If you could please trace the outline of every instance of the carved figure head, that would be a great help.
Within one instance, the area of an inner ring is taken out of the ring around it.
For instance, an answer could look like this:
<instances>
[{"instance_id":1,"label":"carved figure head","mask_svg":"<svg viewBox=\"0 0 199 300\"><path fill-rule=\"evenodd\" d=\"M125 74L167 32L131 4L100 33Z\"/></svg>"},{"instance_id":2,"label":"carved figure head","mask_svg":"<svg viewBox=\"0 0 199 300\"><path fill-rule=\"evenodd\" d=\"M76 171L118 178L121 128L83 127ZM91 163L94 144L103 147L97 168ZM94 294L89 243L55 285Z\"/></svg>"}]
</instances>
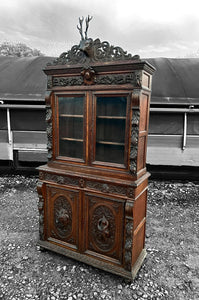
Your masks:
<instances>
[{"instance_id":1,"label":"carved figure head","mask_svg":"<svg viewBox=\"0 0 199 300\"><path fill-rule=\"evenodd\" d=\"M84 52L87 55L85 56L91 57L93 52L93 41L90 37L89 39L87 35L89 24L90 20L91 22L92 17L88 16L85 20L86 21L86 25L85 36L83 34L83 25L84 17L80 18L79 19L79 27L77 24L77 27L79 31L81 36L81 40L79 46L80 51Z\"/></svg>"}]
</instances>

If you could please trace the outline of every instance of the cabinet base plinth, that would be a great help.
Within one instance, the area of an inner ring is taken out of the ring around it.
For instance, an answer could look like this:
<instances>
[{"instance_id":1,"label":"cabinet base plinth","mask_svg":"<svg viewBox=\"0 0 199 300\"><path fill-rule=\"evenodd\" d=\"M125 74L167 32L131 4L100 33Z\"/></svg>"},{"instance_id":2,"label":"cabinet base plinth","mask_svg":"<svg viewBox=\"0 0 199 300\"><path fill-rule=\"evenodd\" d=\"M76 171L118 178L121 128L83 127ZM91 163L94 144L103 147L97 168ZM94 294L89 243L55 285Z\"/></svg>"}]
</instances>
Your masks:
<instances>
[{"instance_id":1,"label":"cabinet base plinth","mask_svg":"<svg viewBox=\"0 0 199 300\"><path fill-rule=\"evenodd\" d=\"M139 270L140 269L147 254L145 247L141 252L137 260L133 266L132 267L131 272L126 270L121 266L111 265L111 264L104 261L98 260L91 257L85 254L80 253L75 251L72 251L47 241L42 241L40 240L37 245L41 247L41 249L46 249L57 253L65 256L71 258L98 268L103 270L123 277L130 280L134 280Z\"/></svg>"}]
</instances>

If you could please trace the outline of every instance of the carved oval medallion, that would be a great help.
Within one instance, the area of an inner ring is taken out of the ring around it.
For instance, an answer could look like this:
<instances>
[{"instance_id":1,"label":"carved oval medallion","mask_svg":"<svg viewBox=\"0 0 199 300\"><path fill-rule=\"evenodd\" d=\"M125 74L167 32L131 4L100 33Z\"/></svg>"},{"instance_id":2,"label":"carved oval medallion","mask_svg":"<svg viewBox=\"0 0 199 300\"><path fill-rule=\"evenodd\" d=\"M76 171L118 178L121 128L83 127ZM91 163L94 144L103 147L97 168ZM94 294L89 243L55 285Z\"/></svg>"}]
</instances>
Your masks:
<instances>
[{"instance_id":1,"label":"carved oval medallion","mask_svg":"<svg viewBox=\"0 0 199 300\"><path fill-rule=\"evenodd\" d=\"M71 233L72 229L72 210L70 202L63 196L59 196L54 202L54 225L56 230L60 237L64 238L68 237Z\"/></svg>"}]
</instances>

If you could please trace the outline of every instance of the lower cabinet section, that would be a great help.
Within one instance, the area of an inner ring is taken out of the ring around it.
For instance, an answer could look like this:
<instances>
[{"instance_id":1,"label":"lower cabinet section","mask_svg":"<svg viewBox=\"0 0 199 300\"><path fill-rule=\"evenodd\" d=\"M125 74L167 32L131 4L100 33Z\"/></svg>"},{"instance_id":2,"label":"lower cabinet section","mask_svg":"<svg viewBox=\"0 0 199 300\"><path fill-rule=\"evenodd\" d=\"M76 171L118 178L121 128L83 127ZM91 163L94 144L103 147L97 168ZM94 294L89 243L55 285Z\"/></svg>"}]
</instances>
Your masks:
<instances>
[{"instance_id":1,"label":"lower cabinet section","mask_svg":"<svg viewBox=\"0 0 199 300\"><path fill-rule=\"evenodd\" d=\"M120 275L129 279L134 279L146 255L144 247L146 210L146 205L147 189L140 193L136 199L131 199L90 191L80 188L76 188L45 182L38 182L40 222L40 238L39 245L44 248L54 251L110 272Z\"/></svg>"}]
</instances>

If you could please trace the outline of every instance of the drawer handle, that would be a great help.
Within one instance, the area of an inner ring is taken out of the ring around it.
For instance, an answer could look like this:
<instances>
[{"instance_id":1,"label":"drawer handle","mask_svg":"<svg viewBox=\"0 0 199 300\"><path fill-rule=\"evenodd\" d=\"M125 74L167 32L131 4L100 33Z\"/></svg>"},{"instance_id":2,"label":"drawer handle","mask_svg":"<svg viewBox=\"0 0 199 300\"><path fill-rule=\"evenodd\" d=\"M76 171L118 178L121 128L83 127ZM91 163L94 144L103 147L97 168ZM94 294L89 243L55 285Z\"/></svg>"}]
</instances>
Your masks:
<instances>
[{"instance_id":1,"label":"drawer handle","mask_svg":"<svg viewBox=\"0 0 199 300\"><path fill-rule=\"evenodd\" d=\"M65 210L64 212L62 212L58 218L58 223L59 223L63 226L67 226L69 222L69 216Z\"/></svg>"},{"instance_id":2,"label":"drawer handle","mask_svg":"<svg viewBox=\"0 0 199 300\"><path fill-rule=\"evenodd\" d=\"M110 234L109 233L108 226L109 228L109 222L103 214L103 217L98 220L98 222L97 227L99 231L101 231L104 237L109 237Z\"/></svg>"}]
</instances>

